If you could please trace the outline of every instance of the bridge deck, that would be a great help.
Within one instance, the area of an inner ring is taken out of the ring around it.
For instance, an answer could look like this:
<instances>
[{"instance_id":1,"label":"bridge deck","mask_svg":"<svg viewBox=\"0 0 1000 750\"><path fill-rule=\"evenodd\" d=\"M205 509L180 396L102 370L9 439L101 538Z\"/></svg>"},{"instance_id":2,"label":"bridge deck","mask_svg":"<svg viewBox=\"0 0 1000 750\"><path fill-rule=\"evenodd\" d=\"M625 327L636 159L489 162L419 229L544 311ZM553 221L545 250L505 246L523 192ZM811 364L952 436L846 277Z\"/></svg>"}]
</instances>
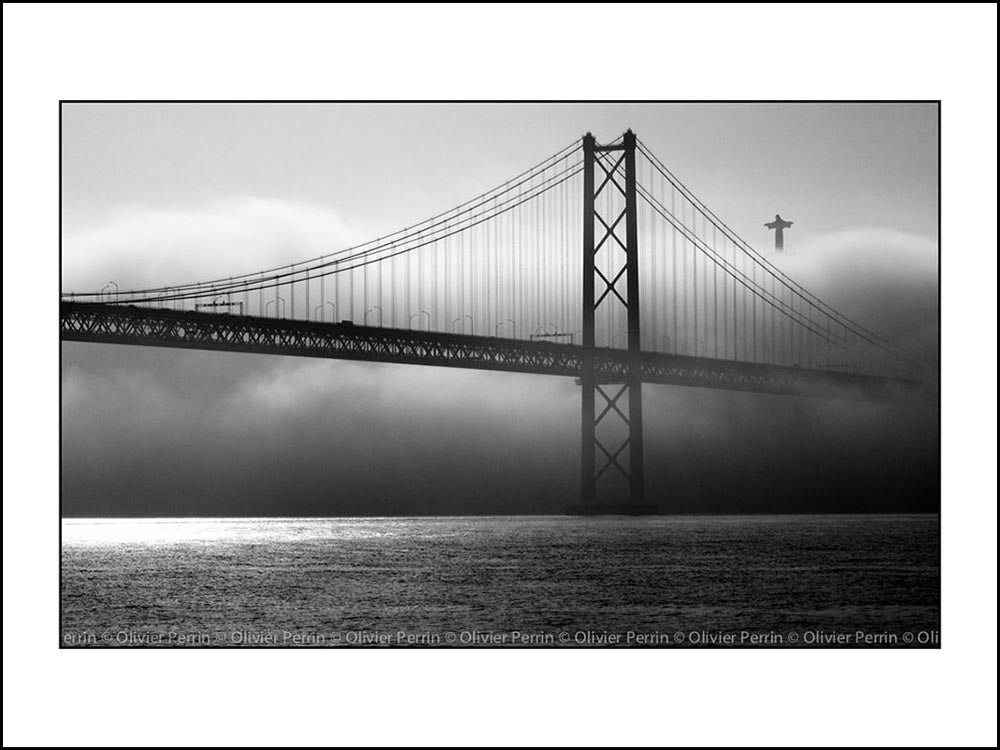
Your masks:
<instances>
[{"instance_id":1,"label":"bridge deck","mask_svg":"<svg viewBox=\"0 0 1000 750\"><path fill-rule=\"evenodd\" d=\"M600 347L592 350L569 344L332 323L91 303L61 302L61 340L372 361L579 377L585 357L593 355L598 382L623 382L628 368L628 352ZM917 382L850 373L689 356L644 352L642 356L643 382L790 395L848 399L891 400L917 388Z\"/></svg>"}]
</instances>

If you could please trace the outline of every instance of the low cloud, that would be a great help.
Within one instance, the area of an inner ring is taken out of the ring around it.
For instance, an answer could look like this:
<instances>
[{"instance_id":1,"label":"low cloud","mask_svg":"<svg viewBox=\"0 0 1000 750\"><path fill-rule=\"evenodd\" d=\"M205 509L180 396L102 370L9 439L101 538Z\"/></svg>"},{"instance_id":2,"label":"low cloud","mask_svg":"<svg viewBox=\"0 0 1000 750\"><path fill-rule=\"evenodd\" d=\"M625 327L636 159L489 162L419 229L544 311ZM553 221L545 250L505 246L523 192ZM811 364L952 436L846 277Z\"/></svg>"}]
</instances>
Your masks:
<instances>
[{"instance_id":1,"label":"low cloud","mask_svg":"<svg viewBox=\"0 0 1000 750\"><path fill-rule=\"evenodd\" d=\"M938 247L935 239L882 228L866 228L842 231L814 238L792 252L771 256L787 275L842 313L930 364L936 362L938 327Z\"/></svg>"},{"instance_id":2,"label":"low cloud","mask_svg":"<svg viewBox=\"0 0 1000 750\"><path fill-rule=\"evenodd\" d=\"M249 273L343 249L368 238L346 224L334 210L313 203L250 197L234 197L197 208L169 210L135 207L120 210L102 225L66 236L63 242L63 291L98 291L111 280L122 289L154 287L220 277L234 273Z\"/></svg>"},{"instance_id":3,"label":"low cloud","mask_svg":"<svg viewBox=\"0 0 1000 750\"><path fill-rule=\"evenodd\" d=\"M380 364L65 343L63 373L64 511L69 514L264 514L558 512L576 497L579 454L579 391L572 379ZM857 405L648 385L645 412L649 493L672 509L691 511L885 510L928 507L935 502L937 433L933 408ZM327 207L271 199L235 198L192 210L129 209L99 227L64 238L64 289L95 290L113 278L123 288L181 282L300 260L367 239ZM852 318L933 361L937 336L937 254L934 240L883 229L862 229L818 237L774 259L788 275Z\"/></svg>"}]
</instances>

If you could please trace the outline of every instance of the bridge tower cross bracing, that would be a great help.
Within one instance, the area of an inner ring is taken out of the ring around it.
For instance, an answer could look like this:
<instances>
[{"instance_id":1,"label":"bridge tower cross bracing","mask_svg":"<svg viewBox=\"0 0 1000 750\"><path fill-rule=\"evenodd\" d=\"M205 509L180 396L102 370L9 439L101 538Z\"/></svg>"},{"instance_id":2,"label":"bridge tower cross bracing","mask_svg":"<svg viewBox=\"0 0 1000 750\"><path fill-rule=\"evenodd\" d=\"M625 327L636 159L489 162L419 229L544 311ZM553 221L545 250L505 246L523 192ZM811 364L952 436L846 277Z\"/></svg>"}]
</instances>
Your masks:
<instances>
[{"instance_id":1,"label":"bridge tower cross bracing","mask_svg":"<svg viewBox=\"0 0 1000 750\"><path fill-rule=\"evenodd\" d=\"M582 345L593 352L596 343L595 314L602 305L621 305L626 310L628 369L624 383L597 382L593 356L584 355L582 365L581 504L577 510L584 513L600 513L610 508L630 512L646 512L645 501L642 411L642 372L640 322L637 205L636 194L636 137L630 129L617 144L599 145L589 132L583 139L584 164L583 215L583 300ZM608 470L617 470L628 479L629 503L607 505L598 498L598 481ZM612 451L602 443L599 428L604 419L623 419L629 432L626 441ZM625 263L608 277L600 269L595 257L602 249L606 252L625 252ZM604 205L613 206L612 215L604 216L598 206L598 199L605 190L620 192L624 204L619 212L617 201L605 200ZM620 456L628 449L628 466L623 468ZM627 393L627 413L619 406ZM624 297L618 284L625 279Z\"/></svg>"}]
</instances>

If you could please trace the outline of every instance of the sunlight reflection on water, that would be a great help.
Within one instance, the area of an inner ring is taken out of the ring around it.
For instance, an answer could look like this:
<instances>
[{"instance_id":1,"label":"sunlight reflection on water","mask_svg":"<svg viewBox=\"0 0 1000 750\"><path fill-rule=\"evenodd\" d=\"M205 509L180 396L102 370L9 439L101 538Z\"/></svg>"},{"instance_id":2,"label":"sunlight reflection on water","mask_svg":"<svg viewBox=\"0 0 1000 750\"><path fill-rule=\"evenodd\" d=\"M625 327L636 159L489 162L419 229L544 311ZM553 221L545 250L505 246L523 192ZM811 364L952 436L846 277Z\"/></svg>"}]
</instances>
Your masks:
<instances>
[{"instance_id":1,"label":"sunlight reflection on water","mask_svg":"<svg viewBox=\"0 0 1000 750\"><path fill-rule=\"evenodd\" d=\"M349 539L390 537L397 534L391 527L399 519L361 519L251 518L242 519L220 518L175 519L171 518L148 518L144 519L63 519L62 524L64 546L78 547L113 545L166 545L188 543L239 544L261 542L298 542L323 539Z\"/></svg>"},{"instance_id":2,"label":"sunlight reflection on water","mask_svg":"<svg viewBox=\"0 0 1000 750\"><path fill-rule=\"evenodd\" d=\"M655 631L813 628L872 631L938 628L938 525L936 516L738 516L625 518L519 517L312 519L71 519L63 520L62 597L63 635L124 629L139 633L202 631L370 632L478 630L487 631L574 629Z\"/></svg>"}]
</instances>

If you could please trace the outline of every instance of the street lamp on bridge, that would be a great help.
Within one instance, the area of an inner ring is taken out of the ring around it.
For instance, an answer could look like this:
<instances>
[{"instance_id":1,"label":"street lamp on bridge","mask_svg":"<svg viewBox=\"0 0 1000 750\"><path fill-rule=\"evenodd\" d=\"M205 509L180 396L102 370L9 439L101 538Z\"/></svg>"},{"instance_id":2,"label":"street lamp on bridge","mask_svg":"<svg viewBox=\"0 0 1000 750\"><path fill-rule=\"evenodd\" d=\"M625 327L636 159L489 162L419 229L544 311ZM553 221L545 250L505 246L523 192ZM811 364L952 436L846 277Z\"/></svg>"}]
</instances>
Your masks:
<instances>
[{"instance_id":1,"label":"street lamp on bridge","mask_svg":"<svg viewBox=\"0 0 1000 750\"><path fill-rule=\"evenodd\" d=\"M409 319L409 326L412 331L412 322L413 318L420 318L426 315L428 320L428 327L427 331L431 329L431 313L425 310L421 310L420 312L416 313L410 314Z\"/></svg>"},{"instance_id":2,"label":"street lamp on bridge","mask_svg":"<svg viewBox=\"0 0 1000 750\"><path fill-rule=\"evenodd\" d=\"M325 312L325 306L330 306L332 310L331 322L336 322L336 304L327 300L325 303L315 307L313 312L320 311L316 318L323 322Z\"/></svg>"},{"instance_id":3,"label":"street lamp on bridge","mask_svg":"<svg viewBox=\"0 0 1000 750\"><path fill-rule=\"evenodd\" d=\"M499 337L499 331L506 323L510 323L512 332L511 338L516 338L516 322L512 319L509 318L504 321L499 322L495 327L495 336Z\"/></svg>"},{"instance_id":4,"label":"street lamp on bridge","mask_svg":"<svg viewBox=\"0 0 1000 750\"><path fill-rule=\"evenodd\" d=\"M118 284L114 281L109 281L101 290L101 295L102 301L105 294L105 290L112 286L114 287L113 295L116 302L118 297L119 292L119 288ZM112 292L108 292L108 295L111 296Z\"/></svg>"},{"instance_id":5,"label":"street lamp on bridge","mask_svg":"<svg viewBox=\"0 0 1000 750\"><path fill-rule=\"evenodd\" d=\"M275 317L283 317L285 309L285 298L280 296L279 296L274 299L267 301L265 305L265 316L266 318L270 305L277 303L275 309Z\"/></svg>"},{"instance_id":6,"label":"street lamp on bridge","mask_svg":"<svg viewBox=\"0 0 1000 750\"><path fill-rule=\"evenodd\" d=\"M379 318L379 327L382 327L382 308L376 305L372 307L365 311L363 318L363 323L367 326L367 320L368 314L378 310Z\"/></svg>"}]
</instances>

